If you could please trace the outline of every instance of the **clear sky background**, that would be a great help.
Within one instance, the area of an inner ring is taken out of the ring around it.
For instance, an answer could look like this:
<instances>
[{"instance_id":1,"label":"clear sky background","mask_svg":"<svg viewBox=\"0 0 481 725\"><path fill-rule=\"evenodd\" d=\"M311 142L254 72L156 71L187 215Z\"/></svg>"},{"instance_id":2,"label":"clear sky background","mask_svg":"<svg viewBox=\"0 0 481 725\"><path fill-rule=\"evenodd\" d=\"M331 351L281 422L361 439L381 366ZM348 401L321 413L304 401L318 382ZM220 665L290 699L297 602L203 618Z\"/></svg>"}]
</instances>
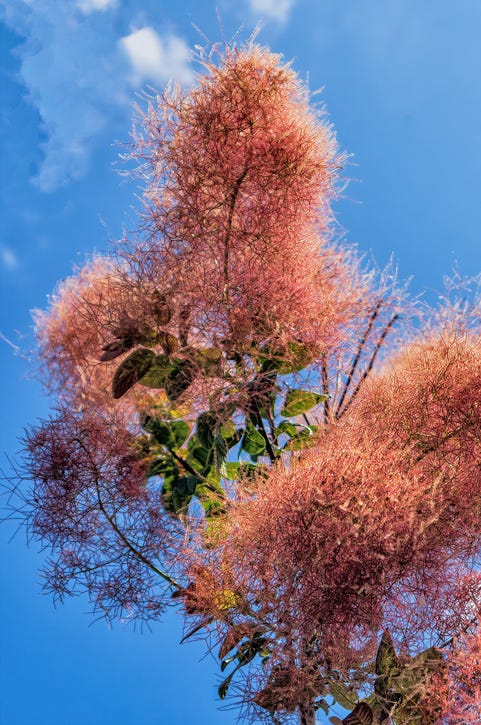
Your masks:
<instances>
[{"instance_id":1,"label":"clear sky background","mask_svg":"<svg viewBox=\"0 0 481 725\"><path fill-rule=\"evenodd\" d=\"M0 358L0 452L6 469L6 455L15 456L23 427L47 413L48 406L28 364L3 337L25 352L33 347L29 309L43 306L54 285L94 250L102 251L125 230L135 228L136 182L122 180L113 168L120 150L115 141L127 142L136 92L148 85L159 87L173 74L191 83L195 68L189 63L190 48L203 41L194 24L212 40L220 40L217 6L228 38L243 24L245 39L260 18L265 24L258 40L284 55L313 89L324 87L323 97L342 148L352 155L345 175L352 180L336 207L340 231L383 265L393 252L402 278L412 277L411 291L429 290L430 299L443 288L443 276L457 266L466 277L481 272L481 0L205 0L0 0L1 96ZM229 725L237 720L235 710L220 711L216 690L221 678L216 662L197 644L178 645L183 621L174 613L144 634L119 621L110 631L103 621L92 625L88 600L77 598L54 610L51 600L42 594L39 573L43 555L34 544L27 550L22 532L8 544L14 525L0 526L0 725Z\"/></svg>"}]
</instances>

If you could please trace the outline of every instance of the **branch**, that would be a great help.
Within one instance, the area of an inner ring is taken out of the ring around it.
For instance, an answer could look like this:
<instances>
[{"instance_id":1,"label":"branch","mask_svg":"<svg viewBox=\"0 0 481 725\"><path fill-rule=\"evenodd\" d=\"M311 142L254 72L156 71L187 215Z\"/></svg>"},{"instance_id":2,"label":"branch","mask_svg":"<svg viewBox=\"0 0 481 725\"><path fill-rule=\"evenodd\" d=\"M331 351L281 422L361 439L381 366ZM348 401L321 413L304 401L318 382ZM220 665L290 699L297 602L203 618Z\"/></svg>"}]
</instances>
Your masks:
<instances>
[{"instance_id":1,"label":"branch","mask_svg":"<svg viewBox=\"0 0 481 725\"><path fill-rule=\"evenodd\" d=\"M174 458L181 464L183 468L191 474L202 479L204 485L211 491L218 494L219 490L211 484L207 478L198 471L193 468L185 459L172 449L168 448L169 451Z\"/></svg>"},{"instance_id":2,"label":"branch","mask_svg":"<svg viewBox=\"0 0 481 725\"><path fill-rule=\"evenodd\" d=\"M115 520L108 513L101 498L98 479L97 476L95 480L98 504L101 511L113 529L131 553L140 561L175 588L179 589L182 587L174 579L157 567L139 551L138 551L119 528Z\"/></svg>"},{"instance_id":3,"label":"branch","mask_svg":"<svg viewBox=\"0 0 481 725\"><path fill-rule=\"evenodd\" d=\"M156 566L137 549L133 545L118 526L114 518L110 516L103 503L100 492L99 480L100 478L97 466L90 453L90 452L81 439L76 438L74 439L84 451L89 459L94 471L95 484L99 508L102 513L112 528L130 552L140 561L175 588L182 589L181 585L171 577Z\"/></svg>"},{"instance_id":4,"label":"branch","mask_svg":"<svg viewBox=\"0 0 481 725\"><path fill-rule=\"evenodd\" d=\"M223 293L225 302L229 305L229 251L230 253L229 245L232 229L232 224L235 206L241 185L247 174L248 170L248 166L247 163L243 171L236 181L231 193L227 223L227 229L224 244L224 289Z\"/></svg>"},{"instance_id":5,"label":"branch","mask_svg":"<svg viewBox=\"0 0 481 725\"><path fill-rule=\"evenodd\" d=\"M383 302L382 297L377 303L370 315L367 327L360 341L343 389L337 408L338 414L341 409L351 383L362 353L363 348L372 329L375 321L378 315Z\"/></svg>"},{"instance_id":6,"label":"branch","mask_svg":"<svg viewBox=\"0 0 481 725\"><path fill-rule=\"evenodd\" d=\"M342 410L341 410L339 404L337 415L338 420L348 409L357 395L365 380L371 371L380 349L387 335L392 327L399 318L397 313L386 325L377 343L371 356L369 363L351 396Z\"/></svg>"},{"instance_id":7,"label":"branch","mask_svg":"<svg viewBox=\"0 0 481 725\"><path fill-rule=\"evenodd\" d=\"M324 410L324 421L327 425L330 415L330 402L329 385L329 381L327 361L326 355L322 355L321 371L322 387L323 393L326 397L323 404Z\"/></svg>"}]
</instances>

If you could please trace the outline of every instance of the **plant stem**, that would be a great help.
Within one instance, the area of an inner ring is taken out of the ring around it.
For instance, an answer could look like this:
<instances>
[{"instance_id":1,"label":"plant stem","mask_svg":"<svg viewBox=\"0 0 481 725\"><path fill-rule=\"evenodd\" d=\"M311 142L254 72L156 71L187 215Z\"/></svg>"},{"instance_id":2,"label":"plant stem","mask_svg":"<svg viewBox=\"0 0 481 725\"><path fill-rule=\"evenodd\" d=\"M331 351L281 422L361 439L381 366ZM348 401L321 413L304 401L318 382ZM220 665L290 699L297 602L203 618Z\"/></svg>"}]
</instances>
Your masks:
<instances>
[{"instance_id":1,"label":"plant stem","mask_svg":"<svg viewBox=\"0 0 481 725\"><path fill-rule=\"evenodd\" d=\"M224 300L228 307L230 302L229 295L229 266L230 244L230 240L232 229L232 224L235 206L241 185L248 172L248 165L246 164L245 168L235 182L232 190L230 198L226 233L224 241L224 258L223 262L224 282Z\"/></svg>"},{"instance_id":2,"label":"plant stem","mask_svg":"<svg viewBox=\"0 0 481 725\"><path fill-rule=\"evenodd\" d=\"M337 408L339 418L343 403L353 379L353 377L360 359L363 350L368 337L372 329L383 302L383 299L380 299L375 306L370 315L367 327L360 341L343 389L341 395Z\"/></svg>"},{"instance_id":3,"label":"plant stem","mask_svg":"<svg viewBox=\"0 0 481 725\"><path fill-rule=\"evenodd\" d=\"M100 478L98 468L89 451L81 439L77 438L75 440L84 451L89 459L94 472L97 500L100 510L112 528L129 551L141 562L166 581L172 586L178 589L182 589L181 585L166 573L161 570L139 551L129 540L121 530L117 524L114 517L109 514L103 502L100 491Z\"/></svg>"},{"instance_id":4,"label":"plant stem","mask_svg":"<svg viewBox=\"0 0 481 725\"><path fill-rule=\"evenodd\" d=\"M348 409L361 389L362 385L372 369L375 361L380 349L381 348L388 333L394 324L400 317L396 313L386 325L375 347L368 364L350 398L347 402L342 410L338 406L337 418L339 419Z\"/></svg>"}]
</instances>

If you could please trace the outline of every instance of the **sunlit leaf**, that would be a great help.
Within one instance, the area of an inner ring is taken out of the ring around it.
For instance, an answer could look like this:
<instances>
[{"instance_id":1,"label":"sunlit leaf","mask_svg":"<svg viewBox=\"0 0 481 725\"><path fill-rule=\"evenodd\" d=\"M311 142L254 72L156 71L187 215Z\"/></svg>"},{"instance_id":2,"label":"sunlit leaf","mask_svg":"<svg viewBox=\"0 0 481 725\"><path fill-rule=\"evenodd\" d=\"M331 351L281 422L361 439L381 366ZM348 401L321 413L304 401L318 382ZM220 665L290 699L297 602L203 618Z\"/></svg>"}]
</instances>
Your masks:
<instances>
[{"instance_id":1,"label":"sunlit leaf","mask_svg":"<svg viewBox=\"0 0 481 725\"><path fill-rule=\"evenodd\" d=\"M300 342L293 342L288 344L284 353L279 352L278 356L273 356L276 368L279 374L290 374L296 372L305 368L314 360L315 354L312 349Z\"/></svg>"},{"instance_id":2,"label":"sunlit leaf","mask_svg":"<svg viewBox=\"0 0 481 725\"><path fill-rule=\"evenodd\" d=\"M441 651L435 647L430 647L412 658L402 669L399 675L393 679L393 688L398 695L400 701L394 713L394 719L397 725L430 725L438 722L436 712L427 720L423 700L429 696L429 690L432 678L441 674L446 667Z\"/></svg>"},{"instance_id":3,"label":"sunlit leaf","mask_svg":"<svg viewBox=\"0 0 481 725\"><path fill-rule=\"evenodd\" d=\"M234 608L236 606L238 599L235 593L232 590L226 589L216 593L214 597L214 602L219 609L219 610L224 611Z\"/></svg>"},{"instance_id":4,"label":"sunlit leaf","mask_svg":"<svg viewBox=\"0 0 481 725\"><path fill-rule=\"evenodd\" d=\"M274 433L277 436L284 434L291 437L295 435L298 431L298 426L290 421L284 419L275 429Z\"/></svg>"},{"instance_id":5,"label":"sunlit leaf","mask_svg":"<svg viewBox=\"0 0 481 725\"><path fill-rule=\"evenodd\" d=\"M222 436L226 441L236 436L237 430L236 426L232 420L228 419L227 421L223 422L220 428L220 432Z\"/></svg>"},{"instance_id":6,"label":"sunlit leaf","mask_svg":"<svg viewBox=\"0 0 481 725\"><path fill-rule=\"evenodd\" d=\"M346 709L351 709L355 704L357 699L357 693L353 692L350 688L339 680L329 682L329 691L330 693L337 703Z\"/></svg>"},{"instance_id":7,"label":"sunlit leaf","mask_svg":"<svg viewBox=\"0 0 481 725\"><path fill-rule=\"evenodd\" d=\"M249 422L246 423L246 430L241 447L248 453L253 456L257 456L263 454L266 448L266 441L263 435Z\"/></svg>"},{"instance_id":8,"label":"sunlit leaf","mask_svg":"<svg viewBox=\"0 0 481 725\"><path fill-rule=\"evenodd\" d=\"M170 357L172 355L180 349L180 344L177 338L170 334L163 331L159 331L157 335L157 340L166 355Z\"/></svg>"},{"instance_id":9,"label":"sunlit leaf","mask_svg":"<svg viewBox=\"0 0 481 725\"><path fill-rule=\"evenodd\" d=\"M288 393L283 407L280 414L286 417L293 417L308 411L321 402L327 399L328 396L314 393L309 391L301 390L295 389L297 390L292 390Z\"/></svg>"},{"instance_id":10,"label":"sunlit leaf","mask_svg":"<svg viewBox=\"0 0 481 725\"><path fill-rule=\"evenodd\" d=\"M391 707L396 701L394 691L392 690L393 678L399 675L399 671L398 660L390 634L386 629L383 633L378 649L375 664L375 672L378 676L375 682L374 687L375 692L380 698L385 710L389 711Z\"/></svg>"},{"instance_id":11,"label":"sunlit leaf","mask_svg":"<svg viewBox=\"0 0 481 725\"><path fill-rule=\"evenodd\" d=\"M293 436L288 442L284 448L288 450L298 450L307 448L315 444L316 440L315 434L318 428L317 426L311 425L303 428Z\"/></svg>"},{"instance_id":12,"label":"sunlit leaf","mask_svg":"<svg viewBox=\"0 0 481 725\"><path fill-rule=\"evenodd\" d=\"M393 670L398 670L398 660L395 651L392 639L388 630L384 630L376 656L375 669L375 673L378 675L388 675L392 674Z\"/></svg>"},{"instance_id":13,"label":"sunlit leaf","mask_svg":"<svg viewBox=\"0 0 481 725\"><path fill-rule=\"evenodd\" d=\"M153 359L150 367L146 374L139 380L140 384L146 387L157 389L161 389L165 388L166 383L171 366L171 363L169 359L166 355L156 355Z\"/></svg>"}]
</instances>

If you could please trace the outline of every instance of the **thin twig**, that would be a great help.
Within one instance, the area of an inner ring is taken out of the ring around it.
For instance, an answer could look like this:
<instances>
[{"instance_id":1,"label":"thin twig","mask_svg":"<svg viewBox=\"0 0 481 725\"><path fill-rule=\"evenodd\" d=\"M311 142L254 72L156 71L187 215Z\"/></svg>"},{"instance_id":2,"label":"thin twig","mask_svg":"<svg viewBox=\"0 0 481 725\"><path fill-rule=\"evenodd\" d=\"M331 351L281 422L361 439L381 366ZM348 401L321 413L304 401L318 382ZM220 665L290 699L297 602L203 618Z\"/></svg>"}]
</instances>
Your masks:
<instances>
[{"instance_id":1,"label":"thin twig","mask_svg":"<svg viewBox=\"0 0 481 725\"><path fill-rule=\"evenodd\" d=\"M373 327L375 321L378 315L383 302L382 297L377 303L370 315L367 327L360 341L343 389L341 395L337 408L336 418L340 417L340 413L343 403L353 379L354 374L357 368L364 346Z\"/></svg>"},{"instance_id":2,"label":"thin twig","mask_svg":"<svg viewBox=\"0 0 481 725\"><path fill-rule=\"evenodd\" d=\"M229 305L229 257L230 249L229 245L232 229L232 224L235 206L241 185L248 172L248 166L247 163L243 171L237 179L232 189L228 214L226 235L224 242L224 259L223 266L224 278L224 299L227 305Z\"/></svg>"},{"instance_id":3,"label":"thin twig","mask_svg":"<svg viewBox=\"0 0 481 725\"><path fill-rule=\"evenodd\" d=\"M387 335L392 327L399 318L399 314L395 314L385 327L376 345L370 359L369 363L351 396L342 410L338 407L337 418L338 420L348 409L354 400L368 375L371 371L380 349Z\"/></svg>"},{"instance_id":4,"label":"thin twig","mask_svg":"<svg viewBox=\"0 0 481 725\"><path fill-rule=\"evenodd\" d=\"M130 552L140 561L171 585L178 589L183 587L171 577L156 566L137 549L133 545L118 526L114 518L110 516L103 503L100 491L98 468L89 451L81 439L75 437L75 440L84 451L89 459L95 473L95 484L99 508L102 513L112 528Z\"/></svg>"},{"instance_id":5,"label":"thin twig","mask_svg":"<svg viewBox=\"0 0 481 725\"><path fill-rule=\"evenodd\" d=\"M324 421L326 424L329 422L330 414L330 404L329 381L327 359L325 355L322 355L321 370L322 387L323 393L326 397L324 401Z\"/></svg>"}]
</instances>

